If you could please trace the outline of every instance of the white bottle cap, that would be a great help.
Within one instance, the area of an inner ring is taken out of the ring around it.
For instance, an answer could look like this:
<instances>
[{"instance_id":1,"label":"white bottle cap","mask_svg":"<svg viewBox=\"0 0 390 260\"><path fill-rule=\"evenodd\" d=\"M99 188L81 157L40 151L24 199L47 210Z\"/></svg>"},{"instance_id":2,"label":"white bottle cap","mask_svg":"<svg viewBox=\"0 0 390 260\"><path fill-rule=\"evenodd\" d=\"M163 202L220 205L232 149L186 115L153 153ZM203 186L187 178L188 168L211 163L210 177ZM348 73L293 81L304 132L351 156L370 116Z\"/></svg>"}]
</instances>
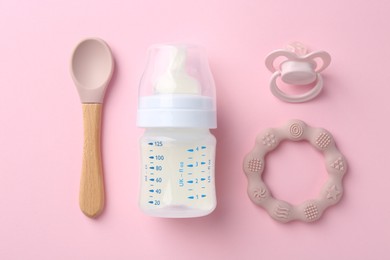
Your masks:
<instances>
[{"instance_id":1,"label":"white bottle cap","mask_svg":"<svg viewBox=\"0 0 390 260\"><path fill-rule=\"evenodd\" d=\"M138 117L137 125L141 127L181 127L204 128L216 128L217 124L216 115L215 89L213 79L205 52L199 46L183 45L154 45L149 49L149 53L147 65L140 83L139 96Z\"/></svg>"}]
</instances>

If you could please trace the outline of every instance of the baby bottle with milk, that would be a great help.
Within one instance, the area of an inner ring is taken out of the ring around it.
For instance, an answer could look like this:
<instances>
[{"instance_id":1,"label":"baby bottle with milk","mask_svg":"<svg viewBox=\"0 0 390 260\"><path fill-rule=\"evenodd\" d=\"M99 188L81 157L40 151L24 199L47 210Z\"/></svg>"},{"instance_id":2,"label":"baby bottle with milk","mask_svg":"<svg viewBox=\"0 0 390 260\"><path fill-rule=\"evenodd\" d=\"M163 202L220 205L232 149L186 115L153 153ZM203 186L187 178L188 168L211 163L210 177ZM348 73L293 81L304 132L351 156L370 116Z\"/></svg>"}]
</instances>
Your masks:
<instances>
[{"instance_id":1,"label":"baby bottle with milk","mask_svg":"<svg viewBox=\"0 0 390 260\"><path fill-rule=\"evenodd\" d=\"M215 165L216 140L209 130L217 127L215 88L213 79L204 50L198 46L180 45L154 45L149 50L147 65L140 83L137 125L146 129L140 140L141 160L141 169L139 206L143 212L152 216L174 218L185 218L205 216L212 212L216 206L215 177L214 171Z\"/></svg>"}]
</instances>

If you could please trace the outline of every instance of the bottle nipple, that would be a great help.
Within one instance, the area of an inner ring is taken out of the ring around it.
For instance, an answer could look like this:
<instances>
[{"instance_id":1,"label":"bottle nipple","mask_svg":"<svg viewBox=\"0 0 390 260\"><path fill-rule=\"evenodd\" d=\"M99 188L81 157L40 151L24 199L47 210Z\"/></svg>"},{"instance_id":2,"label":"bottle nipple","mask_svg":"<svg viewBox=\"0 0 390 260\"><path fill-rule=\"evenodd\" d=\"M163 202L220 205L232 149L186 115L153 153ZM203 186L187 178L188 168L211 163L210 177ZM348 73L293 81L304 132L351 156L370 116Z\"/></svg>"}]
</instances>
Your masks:
<instances>
[{"instance_id":1,"label":"bottle nipple","mask_svg":"<svg viewBox=\"0 0 390 260\"><path fill-rule=\"evenodd\" d=\"M185 94L200 95L201 88L198 80L188 74L185 68L187 59L187 54L185 48L181 47L172 47L173 49L171 53L170 62L168 66L167 70L163 75L158 78L154 87L154 92L157 94Z\"/></svg>"}]
</instances>

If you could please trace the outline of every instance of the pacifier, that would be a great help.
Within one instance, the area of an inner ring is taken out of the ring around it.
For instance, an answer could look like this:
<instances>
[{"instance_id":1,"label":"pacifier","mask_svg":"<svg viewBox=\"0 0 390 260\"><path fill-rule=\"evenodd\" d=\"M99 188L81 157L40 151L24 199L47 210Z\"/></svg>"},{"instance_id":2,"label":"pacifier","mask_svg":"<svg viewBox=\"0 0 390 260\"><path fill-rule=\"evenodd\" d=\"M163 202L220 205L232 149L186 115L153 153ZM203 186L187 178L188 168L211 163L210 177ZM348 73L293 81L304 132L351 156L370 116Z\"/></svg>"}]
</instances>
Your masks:
<instances>
[{"instance_id":1,"label":"pacifier","mask_svg":"<svg viewBox=\"0 0 390 260\"><path fill-rule=\"evenodd\" d=\"M321 91L323 87L323 80L320 74L323 70L329 66L331 59L329 53L322 51L316 51L308 54L307 48L301 43L297 42L293 42L286 47L286 49L281 49L273 51L266 57L265 64L266 66L273 74L270 81L270 88L272 93L282 101L294 103L305 102L315 98ZM283 82L290 85L301 86L313 84L315 83L315 86L306 93L297 95L291 95L284 92L279 88L276 82L279 76ZM284 61L277 63L276 61L281 59L281 57L286 59Z\"/></svg>"}]
</instances>

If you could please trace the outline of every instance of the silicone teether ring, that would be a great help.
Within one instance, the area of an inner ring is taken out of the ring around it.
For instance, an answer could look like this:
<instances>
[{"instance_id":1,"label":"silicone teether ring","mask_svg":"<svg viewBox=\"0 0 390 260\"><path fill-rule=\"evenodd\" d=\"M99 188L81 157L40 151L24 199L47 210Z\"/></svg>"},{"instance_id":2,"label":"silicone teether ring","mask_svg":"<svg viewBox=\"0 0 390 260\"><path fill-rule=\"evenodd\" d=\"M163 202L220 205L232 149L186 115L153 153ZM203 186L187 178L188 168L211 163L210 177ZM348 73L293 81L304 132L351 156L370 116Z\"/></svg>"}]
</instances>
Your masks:
<instances>
[{"instance_id":1,"label":"silicone teether ring","mask_svg":"<svg viewBox=\"0 0 390 260\"><path fill-rule=\"evenodd\" d=\"M271 78L270 85L270 89L274 96L275 96L281 100L286 102L295 103L305 102L310 100L314 98L319 95L322 90L323 86L323 81L322 77L319 73L315 74L317 75L317 82L315 86L309 91L303 94L297 95L291 95L287 94L281 90L279 88L276 83L277 78L281 76L281 72L279 71L275 71Z\"/></svg>"},{"instance_id":2,"label":"silicone teether ring","mask_svg":"<svg viewBox=\"0 0 390 260\"><path fill-rule=\"evenodd\" d=\"M255 146L250 153L245 156L243 164L243 169L248 179L248 186L247 190L249 197L253 202L266 210L270 215L274 219L284 223L296 220L310 222L318 220L327 208L339 202L343 194L342 180L347 170L347 163L345 158L338 149L332 136L328 131L322 128L314 128L307 125L302 121L298 120L291 120L284 126L280 128L271 128L264 131L257 136ZM299 205L293 205L287 202L274 198L270 190L262 179L262 174L265 168L265 157L267 153L277 148L278 144L284 140L299 141L304 140L309 142L316 148L324 154L326 168L328 172L328 179L323 186L317 198L308 200Z\"/></svg>"}]
</instances>

